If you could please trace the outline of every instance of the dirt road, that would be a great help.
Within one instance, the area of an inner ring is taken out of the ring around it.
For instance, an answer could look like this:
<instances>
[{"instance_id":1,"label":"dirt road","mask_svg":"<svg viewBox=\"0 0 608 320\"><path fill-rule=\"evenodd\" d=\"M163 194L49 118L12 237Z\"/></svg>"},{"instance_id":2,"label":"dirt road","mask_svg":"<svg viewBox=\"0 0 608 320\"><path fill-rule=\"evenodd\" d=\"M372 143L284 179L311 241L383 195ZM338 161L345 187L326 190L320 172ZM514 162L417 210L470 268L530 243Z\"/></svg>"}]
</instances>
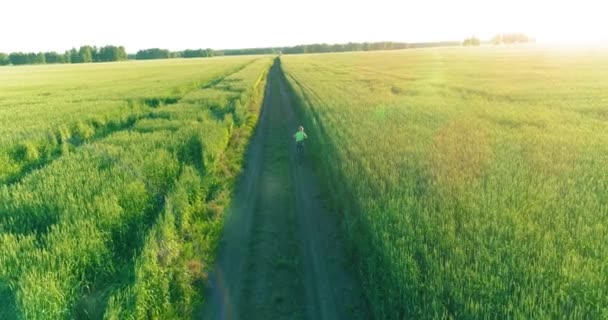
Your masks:
<instances>
[{"instance_id":1,"label":"dirt road","mask_svg":"<svg viewBox=\"0 0 608 320\"><path fill-rule=\"evenodd\" d=\"M207 319L369 319L362 291L346 255L344 241L341 237L338 216L324 208L320 187L306 158L299 164L296 158L292 137L298 124L279 65L275 64L270 72L264 105L256 132L249 147L245 171L237 187L233 204L226 221L218 258L206 295L207 299L201 317Z\"/></svg>"}]
</instances>

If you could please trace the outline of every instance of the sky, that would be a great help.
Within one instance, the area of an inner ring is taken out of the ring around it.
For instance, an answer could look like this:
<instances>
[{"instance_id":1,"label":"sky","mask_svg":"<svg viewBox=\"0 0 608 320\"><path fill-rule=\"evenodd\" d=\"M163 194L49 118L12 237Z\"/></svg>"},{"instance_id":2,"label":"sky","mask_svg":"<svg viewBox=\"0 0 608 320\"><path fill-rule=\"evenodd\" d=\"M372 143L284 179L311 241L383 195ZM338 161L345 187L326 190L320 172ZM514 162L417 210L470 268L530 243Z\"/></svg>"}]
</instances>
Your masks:
<instances>
[{"instance_id":1,"label":"sky","mask_svg":"<svg viewBox=\"0 0 608 320\"><path fill-rule=\"evenodd\" d=\"M14 52L63 51L86 44L100 46L112 44L125 46L128 52L157 47L175 50L202 48L218 49L287 46L314 43L336 43L374 41L420 42L450 40L461 40L472 35L482 39L489 39L497 33L522 32L536 38L539 43L558 44L593 44L608 45L608 26L604 17L608 5L601 0L552 0L463 0L459 1L439 0L371 0L367 1L307 0L170 0L161 1L105 0L100 1L74 0L3 1L0 7L0 52Z\"/></svg>"}]
</instances>

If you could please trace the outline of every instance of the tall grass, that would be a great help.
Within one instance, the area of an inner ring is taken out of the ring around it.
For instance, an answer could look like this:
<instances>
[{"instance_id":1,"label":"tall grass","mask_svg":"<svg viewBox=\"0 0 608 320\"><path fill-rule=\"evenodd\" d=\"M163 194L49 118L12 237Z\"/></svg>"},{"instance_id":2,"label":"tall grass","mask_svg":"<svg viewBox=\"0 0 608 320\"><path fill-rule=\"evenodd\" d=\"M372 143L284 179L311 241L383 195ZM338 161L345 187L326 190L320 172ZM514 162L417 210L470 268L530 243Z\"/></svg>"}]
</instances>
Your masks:
<instances>
[{"instance_id":1,"label":"tall grass","mask_svg":"<svg viewBox=\"0 0 608 320\"><path fill-rule=\"evenodd\" d=\"M356 254L357 265L376 319L429 318L604 318L608 316L608 159L608 90L608 61L604 51L562 51L545 48L461 48L281 57L282 64L311 141L309 145L334 206L344 212L345 227Z\"/></svg>"},{"instance_id":2,"label":"tall grass","mask_svg":"<svg viewBox=\"0 0 608 320\"><path fill-rule=\"evenodd\" d=\"M260 107L265 75L272 61L268 56L259 59L217 60L218 65L197 74L208 82L178 80L187 87L164 88L168 95L155 96L156 103L128 98L129 125L112 127L87 129L86 114L74 114L75 122L65 115L66 140L52 142L67 150L40 164L39 169L26 170L12 183L0 185L0 302L9 306L0 310L0 318L47 319L94 318L125 319L168 318L190 318L196 303L201 301L201 287L211 263L221 227L223 207L229 200L232 183L241 166L243 151L256 119ZM226 92L229 98L218 102L215 97L217 91ZM35 154L40 148L23 148L22 155ZM166 79L181 79L179 74L171 74ZM76 134L82 141L73 140ZM36 119L41 126L46 122Z\"/></svg>"}]
</instances>

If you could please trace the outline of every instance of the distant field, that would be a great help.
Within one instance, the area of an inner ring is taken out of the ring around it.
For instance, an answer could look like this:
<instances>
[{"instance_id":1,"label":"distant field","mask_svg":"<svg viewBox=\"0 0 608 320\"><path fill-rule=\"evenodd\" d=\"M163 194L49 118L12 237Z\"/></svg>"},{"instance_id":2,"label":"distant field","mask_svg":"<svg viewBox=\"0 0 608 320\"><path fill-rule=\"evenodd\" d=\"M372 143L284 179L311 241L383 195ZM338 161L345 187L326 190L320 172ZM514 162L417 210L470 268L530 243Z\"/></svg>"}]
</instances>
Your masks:
<instances>
[{"instance_id":1,"label":"distant field","mask_svg":"<svg viewBox=\"0 0 608 320\"><path fill-rule=\"evenodd\" d=\"M299 102L311 149L335 205L344 212L346 228L357 257L357 266L376 319L440 318L597 319L608 316L608 51L507 48L462 48L293 56L281 56L282 66Z\"/></svg>"},{"instance_id":2,"label":"distant field","mask_svg":"<svg viewBox=\"0 0 608 320\"><path fill-rule=\"evenodd\" d=\"M201 301L200 290L209 268L221 229L223 208L229 200L233 181L241 166L244 149L257 119L271 57L229 58L0 68L0 305L0 319L100 319L157 319L190 318L196 303Z\"/></svg>"}]
</instances>

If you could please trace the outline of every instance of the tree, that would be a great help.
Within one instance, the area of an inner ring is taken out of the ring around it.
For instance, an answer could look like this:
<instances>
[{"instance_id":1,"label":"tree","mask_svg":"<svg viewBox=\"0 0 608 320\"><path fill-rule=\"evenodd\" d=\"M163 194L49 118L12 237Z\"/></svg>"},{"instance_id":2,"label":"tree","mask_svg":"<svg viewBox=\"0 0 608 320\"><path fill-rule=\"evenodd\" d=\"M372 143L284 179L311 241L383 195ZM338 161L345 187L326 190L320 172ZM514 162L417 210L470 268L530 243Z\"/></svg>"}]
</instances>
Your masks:
<instances>
[{"instance_id":1,"label":"tree","mask_svg":"<svg viewBox=\"0 0 608 320\"><path fill-rule=\"evenodd\" d=\"M69 60L72 63L81 63L83 62L78 52L75 48L71 48L73 49L69 50ZM66 56L68 53L68 52L66 52Z\"/></svg>"},{"instance_id":2,"label":"tree","mask_svg":"<svg viewBox=\"0 0 608 320\"><path fill-rule=\"evenodd\" d=\"M91 48L91 52L92 62L100 62L101 60L100 61L99 51L100 49L95 46L92 46Z\"/></svg>"},{"instance_id":3,"label":"tree","mask_svg":"<svg viewBox=\"0 0 608 320\"><path fill-rule=\"evenodd\" d=\"M11 64L14 65L23 65L28 64L29 60L27 54L20 52L13 53L9 54L9 59Z\"/></svg>"},{"instance_id":4,"label":"tree","mask_svg":"<svg viewBox=\"0 0 608 320\"><path fill-rule=\"evenodd\" d=\"M106 62L111 61L121 61L127 59L127 55L124 47L120 46L120 47L109 45L99 49L96 55L97 58L96 61Z\"/></svg>"},{"instance_id":5,"label":"tree","mask_svg":"<svg viewBox=\"0 0 608 320\"><path fill-rule=\"evenodd\" d=\"M205 57L210 57L214 56L214 53L212 49L199 49L195 50L186 50L182 53L182 57L186 58ZM247 50L249 49L244 49Z\"/></svg>"},{"instance_id":6,"label":"tree","mask_svg":"<svg viewBox=\"0 0 608 320\"><path fill-rule=\"evenodd\" d=\"M9 65L10 63L9 57L8 55L4 53L0 53L0 66L2 66Z\"/></svg>"},{"instance_id":7,"label":"tree","mask_svg":"<svg viewBox=\"0 0 608 320\"><path fill-rule=\"evenodd\" d=\"M473 36L469 38L466 38L463 42L463 46L479 46L480 44L480 40L477 38Z\"/></svg>"},{"instance_id":8,"label":"tree","mask_svg":"<svg viewBox=\"0 0 608 320\"><path fill-rule=\"evenodd\" d=\"M63 53L63 59L65 63L71 63L71 59L70 52L71 51L67 50Z\"/></svg>"},{"instance_id":9,"label":"tree","mask_svg":"<svg viewBox=\"0 0 608 320\"><path fill-rule=\"evenodd\" d=\"M118 60L116 61L124 61L128 59L128 56L126 50L124 46L118 46L117 52Z\"/></svg>"},{"instance_id":10,"label":"tree","mask_svg":"<svg viewBox=\"0 0 608 320\"><path fill-rule=\"evenodd\" d=\"M27 54L30 65L31 64L45 64L46 62L45 58L44 53L29 53Z\"/></svg>"},{"instance_id":11,"label":"tree","mask_svg":"<svg viewBox=\"0 0 608 320\"><path fill-rule=\"evenodd\" d=\"M530 38L526 35L522 33L506 33L504 34L499 34L495 36L492 40L493 45L494 44L509 44L526 43L535 42L535 40Z\"/></svg>"},{"instance_id":12,"label":"tree","mask_svg":"<svg viewBox=\"0 0 608 320\"><path fill-rule=\"evenodd\" d=\"M79 58L80 56L80 61L78 62L87 63L93 62L93 47L87 45L85 46L81 46L78 52Z\"/></svg>"},{"instance_id":13,"label":"tree","mask_svg":"<svg viewBox=\"0 0 608 320\"><path fill-rule=\"evenodd\" d=\"M43 53L26 53L18 52L16 53L11 53L8 57L11 64L15 65L38 64L43 64L46 62L45 57Z\"/></svg>"},{"instance_id":14,"label":"tree","mask_svg":"<svg viewBox=\"0 0 608 320\"><path fill-rule=\"evenodd\" d=\"M188 49L183 51L182 56L184 58L189 58L202 57L202 54L199 53L203 50L192 50Z\"/></svg>"},{"instance_id":15,"label":"tree","mask_svg":"<svg viewBox=\"0 0 608 320\"><path fill-rule=\"evenodd\" d=\"M169 50L156 48L151 48L153 49L140 50L136 53L136 57L135 58L139 60L158 59L168 59L172 56Z\"/></svg>"},{"instance_id":16,"label":"tree","mask_svg":"<svg viewBox=\"0 0 608 320\"><path fill-rule=\"evenodd\" d=\"M44 52L45 62L48 64L52 64L63 63L67 62L65 60L65 56L56 52L46 52L45 54Z\"/></svg>"}]
</instances>

